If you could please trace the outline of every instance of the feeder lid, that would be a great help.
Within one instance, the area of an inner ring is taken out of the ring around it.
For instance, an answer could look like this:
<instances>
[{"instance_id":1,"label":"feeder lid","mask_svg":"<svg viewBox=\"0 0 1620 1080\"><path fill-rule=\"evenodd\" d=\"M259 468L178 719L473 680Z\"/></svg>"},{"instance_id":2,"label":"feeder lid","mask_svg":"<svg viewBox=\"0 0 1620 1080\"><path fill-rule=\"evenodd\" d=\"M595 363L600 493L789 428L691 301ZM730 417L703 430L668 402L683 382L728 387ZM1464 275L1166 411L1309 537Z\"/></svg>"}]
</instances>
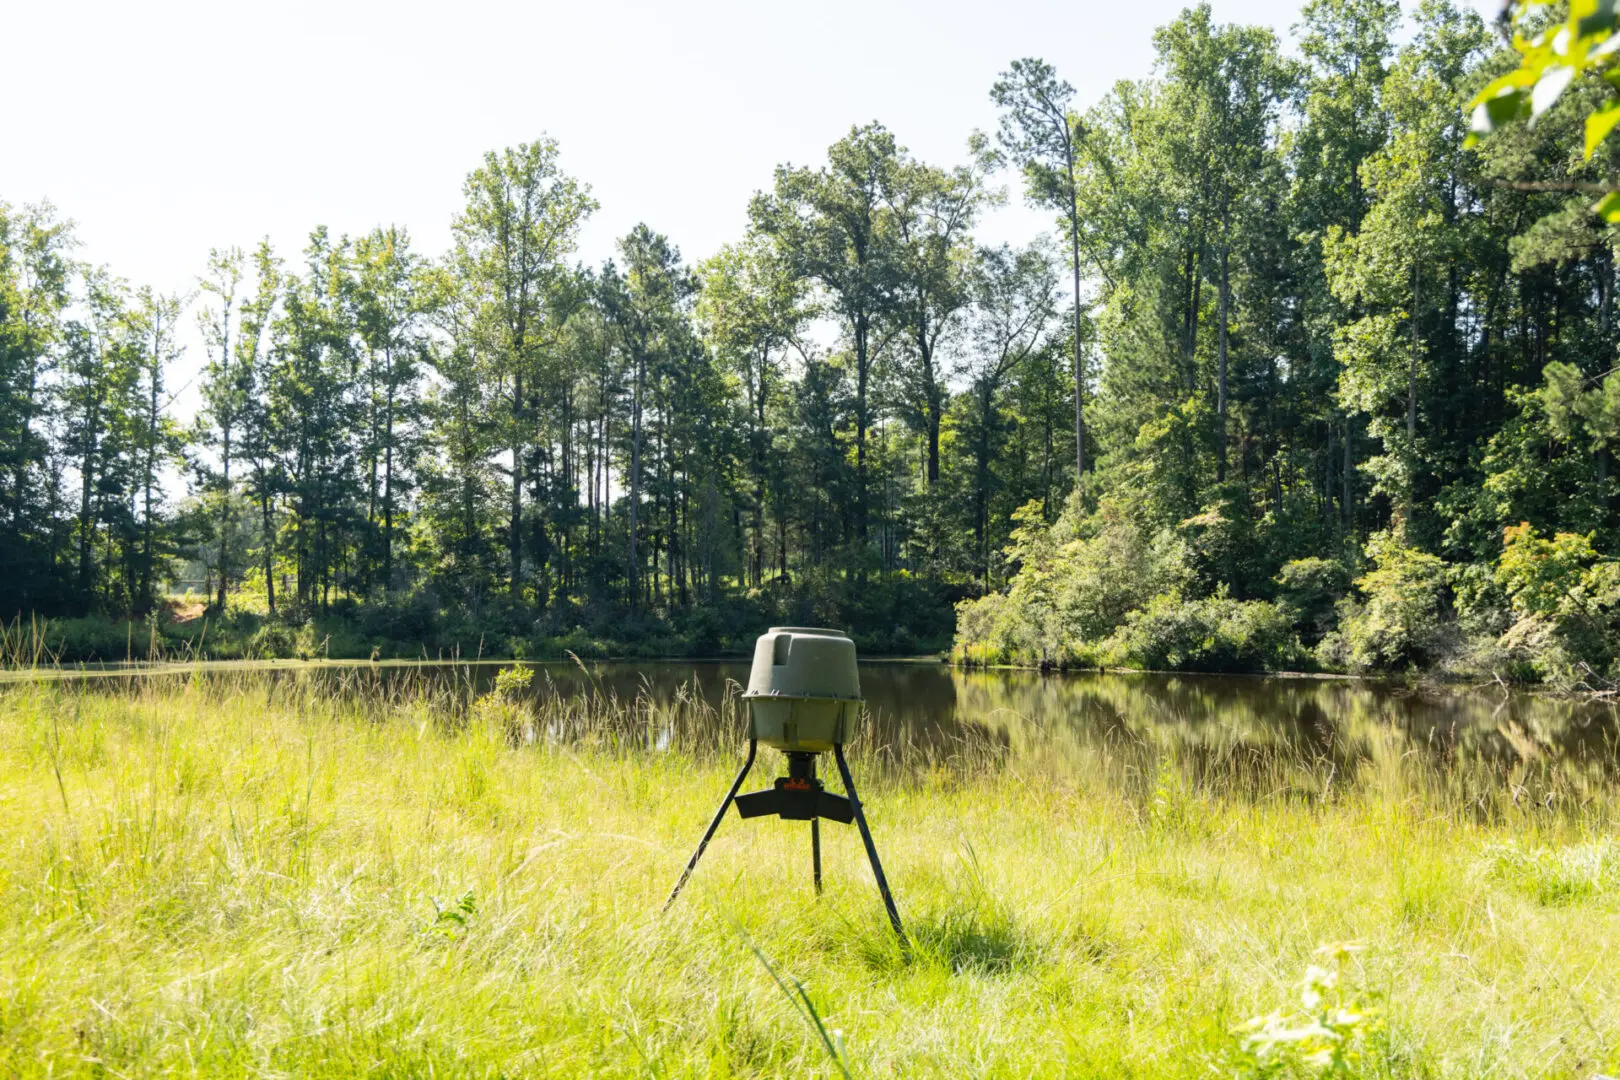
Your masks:
<instances>
[{"instance_id":1,"label":"feeder lid","mask_svg":"<svg viewBox=\"0 0 1620 1080\"><path fill-rule=\"evenodd\" d=\"M772 696L856 700L861 698L854 643L840 631L822 628L772 627L757 642L746 696Z\"/></svg>"}]
</instances>

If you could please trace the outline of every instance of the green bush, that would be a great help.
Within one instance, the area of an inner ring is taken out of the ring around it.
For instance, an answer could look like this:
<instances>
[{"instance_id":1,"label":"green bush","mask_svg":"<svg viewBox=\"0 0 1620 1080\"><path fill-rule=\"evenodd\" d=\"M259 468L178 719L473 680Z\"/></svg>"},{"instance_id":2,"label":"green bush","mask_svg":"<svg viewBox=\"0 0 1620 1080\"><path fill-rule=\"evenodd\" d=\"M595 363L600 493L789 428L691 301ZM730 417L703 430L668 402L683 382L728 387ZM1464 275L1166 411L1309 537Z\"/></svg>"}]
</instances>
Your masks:
<instances>
[{"instance_id":1,"label":"green bush","mask_svg":"<svg viewBox=\"0 0 1620 1080\"><path fill-rule=\"evenodd\" d=\"M295 630L283 623L273 622L264 624L249 640L245 650L247 657L255 659L264 659L287 658L293 656L297 645L297 635Z\"/></svg>"},{"instance_id":2,"label":"green bush","mask_svg":"<svg viewBox=\"0 0 1620 1080\"><path fill-rule=\"evenodd\" d=\"M419 593L414 595L366 605L359 614L359 625L363 635L373 639L406 642L422 642L431 640L436 636L440 620L436 605L430 596Z\"/></svg>"},{"instance_id":3,"label":"green bush","mask_svg":"<svg viewBox=\"0 0 1620 1080\"><path fill-rule=\"evenodd\" d=\"M1060 634L1064 641L1096 641L1107 637L1135 611L1163 591L1183 588L1190 583L1190 551L1180 537L1168 530L1149 535L1140 527L1105 505L1097 515L1091 534L1069 542L1058 552L1056 596Z\"/></svg>"},{"instance_id":4,"label":"green bush","mask_svg":"<svg viewBox=\"0 0 1620 1080\"><path fill-rule=\"evenodd\" d=\"M1470 562L1451 565L1448 569L1448 578L1460 631L1477 639L1489 639L1493 641L1505 632L1515 620L1508 597L1496 578L1494 565Z\"/></svg>"},{"instance_id":5,"label":"green bush","mask_svg":"<svg viewBox=\"0 0 1620 1080\"><path fill-rule=\"evenodd\" d=\"M1361 598L1348 598L1339 604L1340 630L1325 637L1317 649L1318 657L1331 666L1344 666L1356 671L1395 670L1435 662L1448 637L1442 615L1448 593L1446 566L1439 557L1402 544L1393 533L1381 532L1369 539L1366 551L1375 568L1354 582Z\"/></svg>"},{"instance_id":6,"label":"green bush","mask_svg":"<svg viewBox=\"0 0 1620 1080\"><path fill-rule=\"evenodd\" d=\"M1044 612L1030 611L1027 601L1021 604L1004 593L990 593L979 599L962 601L957 607L957 640L954 651L960 661L972 664L1003 664L1046 661L1055 653L1055 642L1048 640Z\"/></svg>"},{"instance_id":7,"label":"green bush","mask_svg":"<svg viewBox=\"0 0 1620 1080\"><path fill-rule=\"evenodd\" d=\"M612 655L612 648L610 644L592 635L583 628L577 626L568 632L548 640L548 645L558 657L570 654L583 659L604 659Z\"/></svg>"},{"instance_id":8,"label":"green bush","mask_svg":"<svg viewBox=\"0 0 1620 1080\"><path fill-rule=\"evenodd\" d=\"M1498 641L1509 657L1528 665L1540 678L1566 688L1611 682L1620 647L1620 563L1600 556L1587 535L1560 532L1550 540L1540 537L1530 525L1523 523L1504 530L1504 548L1494 572L1494 583L1507 595L1515 621Z\"/></svg>"},{"instance_id":9,"label":"green bush","mask_svg":"<svg viewBox=\"0 0 1620 1080\"><path fill-rule=\"evenodd\" d=\"M1174 591L1155 596L1144 609L1131 612L1125 623L1102 647L1110 663L1142 668L1222 672L1284 670L1301 666L1308 657L1294 632L1292 614L1279 604L1263 601L1237 601L1224 594L1189 601Z\"/></svg>"},{"instance_id":10,"label":"green bush","mask_svg":"<svg viewBox=\"0 0 1620 1080\"><path fill-rule=\"evenodd\" d=\"M1279 601L1288 607L1301 634L1309 642L1315 643L1330 632L1335 622L1335 606L1348 594L1352 574L1340 560L1311 557L1291 561L1283 565L1275 579Z\"/></svg>"},{"instance_id":11,"label":"green bush","mask_svg":"<svg viewBox=\"0 0 1620 1080\"><path fill-rule=\"evenodd\" d=\"M61 662L118 662L126 660L143 660L148 658L151 634L147 624L130 620L114 620L98 614L81 617L49 620L44 633L47 649Z\"/></svg>"},{"instance_id":12,"label":"green bush","mask_svg":"<svg viewBox=\"0 0 1620 1080\"><path fill-rule=\"evenodd\" d=\"M1150 534L1113 504L1107 503L1085 519L1072 504L1050 527L1041 519L1038 504L1031 503L1013 515L1018 523L1009 552L1018 568L1006 593L993 594L957 605L957 655L975 662L1014 662L1077 666L1096 664L1096 647L1157 593L1182 588L1190 581L1188 546L1169 530Z\"/></svg>"}]
</instances>

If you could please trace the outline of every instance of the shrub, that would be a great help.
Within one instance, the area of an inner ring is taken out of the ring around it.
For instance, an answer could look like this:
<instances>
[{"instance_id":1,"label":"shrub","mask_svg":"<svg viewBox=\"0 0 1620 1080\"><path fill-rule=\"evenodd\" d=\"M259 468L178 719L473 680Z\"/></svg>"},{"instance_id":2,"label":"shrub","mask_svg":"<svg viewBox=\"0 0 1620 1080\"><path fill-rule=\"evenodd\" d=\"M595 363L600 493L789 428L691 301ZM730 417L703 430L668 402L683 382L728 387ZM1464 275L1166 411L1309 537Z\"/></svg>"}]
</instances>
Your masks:
<instances>
[{"instance_id":1,"label":"shrub","mask_svg":"<svg viewBox=\"0 0 1620 1080\"><path fill-rule=\"evenodd\" d=\"M1394 670L1435 660L1444 638L1442 613L1447 587L1446 566L1439 557L1402 544L1392 532L1380 532L1369 540L1366 550L1375 568L1354 582L1363 599L1340 602L1340 631L1324 638L1317 654L1327 662L1359 670Z\"/></svg>"},{"instance_id":2,"label":"shrub","mask_svg":"<svg viewBox=\"0 0 1620 1080\"><path fill-rule=\"evenodd\" d=\"M1504 529L1504 546L1495 571L1496 582L1505 590L1516 614L1549 617L1580 612L1588 608L1588 597L1584 595L1585 579L1599 559L1589 536L1560 532L1551 540L1542 539L1527 522Z\"/></svg>"},{"instance_id":3,"label":"shrub","mask_svg":"<svg viewBox=\"0 0 1620 1080\"><path fill-rule=\"evenodd\" d=\"M509 740L533 741L533 717L531 706L534 668L514 665L499 670L490 690L476 699L473 704L472 717L475 723L486 724L502 731Z\"/></svg>"},{"instance_id":4,"label":"shrub","mask_svg":"<svg viewBox=\"0 0 1620 1080\"><path fill-rule=\"evenodd\" d=\"M1095 641L1105 638L1125 622L1129 615L1163 591L1182 588L1189 584L1189 554L1185 541L1165 530L1150 536L1132 522L1105 506L1099 513L1092 536L1071 541L1059 551L1056 597L1061 635L1064 640Z\"/></svg>"},{"instance_id":5,"label":"shrub","mask_svg":"<svg viewBox=\"0 0 1620 1080\"><path fill-rule=\"evenodd\" d=\"M249 658L260 659L288 658L294 655L297 645L296 632L287 625L277 622L264 624L249 640L244 652Z\"/></svg>"},{"instance_id":6,"label":"shrub","mask_svg":"<svg viewBox=\"0 0 1620 1080\"><path fill-rule=\"evenodd\" d=\"M1516 620L1498 640L1509 656L1530 666L1539 677L1563 686L1587 684L1594 675L1606 682L1620 645L1616 622L1620 609L1620 563L1600 556L1586 534L1558 533L1550 540L1538 536L1533 527L1524 523L1504 530L1504 548L1494 572L1494 582L1507 596Z\"/></svg>"},{"instance_id":7,"label":"shrub","mask_svg":"<svg viewBox=\"0 0 1620 1080\"><path fill-rule=\"evenodd\" d=\"M1224 594L1197 600L1185 600L1174 591L1154 597L1144 609L1130 613L1124 625L1103 647L1111 662L1144 668L1226 672L1281 670L1300 666L1307 657L1294 632L1291 613L1273 602L1235 600Z\"/></svg>"},{"instance_id":8,"label":"shrub","mask_svg":"<svg viewBox=\"0 0 1620 1080\"><path fill-rule=\"evenodd\" d=\"M438 609L430 596L417 594L407 598L403 596L377 603L368 604L360 611L359 626L363 635L372 639L384 639L403 642L422 642L431 639L438 627L439 619Z\"/></svg>"},{"instance_id":9,"label":"shrub","mask_svg":"<svg viewBox=\"0 0 1620 1080\"><path fill-rule=\"evenodd\" d=\"M979 599L963 601L957 605L957 632L956 655L965 662L981 664L1014 663L1049 659L1056 644L1047 639L1045 612L1031 611L1028 603L1016 604L1007 593L991 593Z\"/></svg>"},{"instance_id":10,"label":"shrub","mask_svg":"<svg viewBox=\"0 0 1620 1080\"><path fill-rule=\"evenodd\" d=\"M1291 611L1296 624L1307 641L1317 642L1332 629L1336 604L1348 593L1351 582L1351 571L1340 560L1311 557L1291 561L1283 565L1275 579L1279 592L1279 599Z\"/></svg>"},{"instance_id":11,"label":"shrub","mask_svg":"<svg viewBox=\"0 0 1620 1080\"><path fill-rule=\"evenodd\" d=\"M1032 502L1014 514L1017 523L1009 553L1019 568L1005 594L993 594L957 605L957 641L962 655L988 662L1035 662L1068 665L1095 662L1094 649L1159 592L1183 588L1190 581L1189 552L1184 541L1168 530L1150 535L1114 504L1106 503L1092 516L1083 520L1073 505L1050 527L1041 518L1038 504Z\"/></svg>"},{"instance_id":12,"label":"shrub","mask_svg":"<svg viewBox=\"0 0 1620 1080\"><path fill-rule=\"evenodd\" d=\"M549 639L548 644L550 651L560 656L570 653L577 657L587 659L605 659L613 653L608 643L592 635L582 627L577 626L565 634Z\"/></svg>"},{"instance_id":13,"label":"shrub","mask_svg":"<svg viewBox=\"0 0 1620 1080\"><path fill-rule=\"evenodd\" d=\"M1508 597L1496 578L1493 565L1471 562L1452 565L1447 573L1460 628L1465 634L1496 639L1512 625L1514 618Z\"/></svg>"},{"instance_id":14,"label":"shrub","mask_svg":"<svg viewBox=\"0 0 1620 1080\"><path fill-rule=\"evenodd\" d=\"M89 615L81 617L49 620L44 635L48 649L62 662L145 660L149 653L150 632L145 624L127 620L116 621L105 616Z\"/></svg>"}]
</instances>

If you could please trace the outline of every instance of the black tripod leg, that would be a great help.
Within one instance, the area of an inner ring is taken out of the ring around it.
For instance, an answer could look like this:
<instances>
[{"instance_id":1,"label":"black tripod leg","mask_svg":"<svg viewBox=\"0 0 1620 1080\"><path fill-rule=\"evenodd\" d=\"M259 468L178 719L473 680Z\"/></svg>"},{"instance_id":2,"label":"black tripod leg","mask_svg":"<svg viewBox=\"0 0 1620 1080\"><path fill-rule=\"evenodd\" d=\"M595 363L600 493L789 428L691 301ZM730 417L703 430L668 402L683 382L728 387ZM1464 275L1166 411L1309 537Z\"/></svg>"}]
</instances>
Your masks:
<instances>
[{"instance_id":1,"label":"black tripod leg","mask_svg":"<svg viewBox=\"0 0 1620 1080\"><path fill-rule=\"evenodd\" d=\"M707 845L717 830L726 812L729 808L755 760L758 740L750 739L746 759L724 799L665 903L663 910L667 911L673 903L697 864Z\"/></svg>"},{"instance_id":2,"label":"black tripod leg","mask_svg":"<svg viewBox=\"0 0 1620 1080\"><path fill-rule=\"evenodd\" d=\"M852 807L854 817L865 847L893 929L903 944L907 941L898 912L887 882L858 796L842 748L842 744L835 743L833 748L840 775Z\"/></svg>"},{"instance_id":3,"label":"black tripod leg","mask_svg":"<svg viewBox=\"0 0 1620 1080\"><path fill-rule=\"evenodd\" d=\"M811 818L811 830L813 863L814 885L815 891L819 896L822 891L822 877L821 846L819 826L819 818Z\"/></svg>"}]
</instances>

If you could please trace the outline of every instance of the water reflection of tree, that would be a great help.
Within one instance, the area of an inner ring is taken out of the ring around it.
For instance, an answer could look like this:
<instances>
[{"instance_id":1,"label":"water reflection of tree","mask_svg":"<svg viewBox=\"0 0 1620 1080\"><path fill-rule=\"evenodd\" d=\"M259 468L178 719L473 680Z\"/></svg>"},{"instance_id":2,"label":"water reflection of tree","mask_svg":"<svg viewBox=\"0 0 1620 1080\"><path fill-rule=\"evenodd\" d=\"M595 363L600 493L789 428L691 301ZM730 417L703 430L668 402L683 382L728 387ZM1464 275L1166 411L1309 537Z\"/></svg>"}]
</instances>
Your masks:
<instances>
[{"instance_id":1,"label":"water reflection of tree","mask_svg":"<svg viewBox=\"0 0 1620 1080\"><path fill-rule=\"evenodd\" d=\"M1197 783L1218 779L1229 788L1257 789L1288 770L1307 770L1319 781L1390 769L1393 761L1419 762L1438 776L1466 774L1466 785L1612 779L1617 772L1615 708L1545 696L1460 689L1418 689L1352 680L1284 679L1107 673L1054 676L992 671L955 673L958 717L1005 730L1012 745L1024 753L1087 752L1126 745L1170 756Z\"/></svg>"},{"instance_id":2,"label":"water reflection of tree","mask_svg":"<svg viewBox=\"0 0 1620 1080\"><path fill-rule=\"evenodd\" d=\"M1122 785L1141 785L1160 759L1172 760L1192 783L1263 794L1283 776L1282 790L1327 790L1336 779L1427 770L1423 783L1465 797L1495 787L1517 800L1542 798L1555 787L1573 797L1620 778L1616 706L1495 689L1434 689L1347 680L1096 673L1045 675L1021 670L959 671L940 664L863 664L862 681L867 704L856 738L860 748L901 765L959 760L984 766L1008 759L1105 762ZM204 693L262 692L268 704L346 700L381 716L409 701L432 701L450 724L465 716L466 704L487 690L501 664L292 665L264 670L202 669L155 675L124 673L85 682L83 692L127 695L185 680ZM617 702L609 712L629 729L673 710L718 745L741 736L741 709L726 702L747 680L748 664L741 662L540 664L530 692L580 710Z\"/></svg>"}]
</instances>

